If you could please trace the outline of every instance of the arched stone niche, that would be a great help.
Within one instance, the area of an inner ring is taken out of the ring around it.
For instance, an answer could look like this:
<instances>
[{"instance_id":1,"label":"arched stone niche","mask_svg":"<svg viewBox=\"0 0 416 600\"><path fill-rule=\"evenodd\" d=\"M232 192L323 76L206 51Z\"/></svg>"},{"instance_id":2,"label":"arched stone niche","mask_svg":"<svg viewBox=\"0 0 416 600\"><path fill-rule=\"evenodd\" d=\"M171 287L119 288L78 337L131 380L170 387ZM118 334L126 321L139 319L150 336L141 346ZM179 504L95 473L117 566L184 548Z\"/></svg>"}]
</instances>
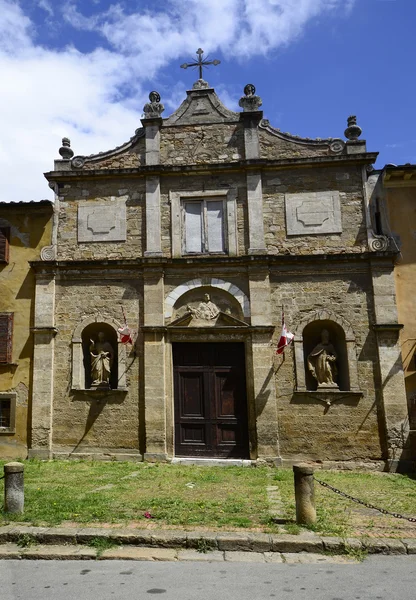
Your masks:
<instances>
[{"instance_id":1,"label":"arched stone niche","mask_svg":"<svg viewBox=\"0 0 416 600\"><path fill-rule=\"evenodd\" d=\"M195 308L204 300L206 294L208 294L212 303L222 312L242 321L245 319L241 305L235 297L227 291L220 288L213 288L209 286L200 286L202 287L192 289L180 296L173 307L172 318L174 321L188 313L188 306Z\"/></svg>"},{"instance_id":2,"label":"arched stone niche","mask_svg":"<svg viewBox=\"0 0 416 600\"><path fill-rule=\"evenodd\" d=\"M296 370L297 391L317 391L317 382L309 371L307 361L309 354L320 342L322 330L326 329L329 333L329 338L337 354L337 367L338 373L336 382L340 391L359 391L357 359L354 333L350 325L344 318L329 311L314 311L304 318L296 329L294 343Z\"/></svg>"},{"instance_id":3,"label":"arched stone niche","mask_svg":"<svg viewBox=\"0 0 416 600\"><path fill-rule=\"evenodd\" d=\"M117 330L120 324L113 319L106 318L100 315L97 315L84 320L75 329L72 341L72 390L79 390L90 389L91 381L91 362L89 350L91 339L96 340L99 331L103 331L108 342L110 342L114 349L115 355L110 381L111 389L125 389L126 385L126 349L125 345L118 341L118 335Z\"/></svg>"},{"instance_id":4,"label":"arched stone niche","mask_svg":"<svg viewBox=\"0 0 416 600\"><path fill-rule=\"evenodd\" d=\"M192 290L203 288L202 295L207 292L214 299L218 296L220 303L222 298L226 309L228 304L228 308L235 307L240 316L232 315L242 319L243 317L247 320L250 316L250 304L247 295L236 285L221 279L215 278L211 278L206 280L198 279L191 280L178 286L167 295L165 302L165 319L171 319L173 315L175 306L175 312L182 304L182 300L178 301L186 294ZM235 303L224 300L229 297L234 297ZM218 307L222 310L221 306Z\"/></svg>"}]
</instances>

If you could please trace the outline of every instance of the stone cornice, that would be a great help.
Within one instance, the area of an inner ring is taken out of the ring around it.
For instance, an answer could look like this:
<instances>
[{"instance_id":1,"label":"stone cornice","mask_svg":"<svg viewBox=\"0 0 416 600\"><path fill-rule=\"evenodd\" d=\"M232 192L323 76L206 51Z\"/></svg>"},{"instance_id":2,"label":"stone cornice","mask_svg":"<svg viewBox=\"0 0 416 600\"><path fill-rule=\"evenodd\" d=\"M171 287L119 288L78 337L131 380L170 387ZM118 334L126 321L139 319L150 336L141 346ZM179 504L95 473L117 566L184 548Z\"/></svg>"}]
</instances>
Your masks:
<instances>
[{"instance_id":1,"label":"stone cornice","mask_svg":"<svg viewBox=\"0 0 416 600\"><path fill-rule=\"evenodd\" d=\"M215 265L216 269L246 266L249 268L262 266L266 268L291 266L304 264L319 267L324 267L329 264L347 264L368 265L381 262L390 268L397 253L389 251L377 252L341 253L312 255L247 255L235 257L209 257L186 257L180 258L158 257L141 257L129 259L106 259L65 261L57 260L48 261L36 260L29 263L36 273L56 272L64 269L73 270L101 270L106 268L114 270L120 270L133 269L136 274L140 268L148 272L153 269L177 268L195 270L195 266L208 267Z\"/></svg>"},{"instance_id":2,"label":"stone cornice","mask_svg":"<svg viewBox=\"0 0 416 600\"><path fill-rule=\"evenodd\" d=\"M218 326L196 327L182 326L184 327L176 326L143 326L139 329L145 333L168 333L172 334L179 333L191 333L191 332L199 334L212 333L239 333L243 334L252 333L273 333L276 327L271 325L259 326L246 326L241 327L237 326Z\"/></svg>"},{"instance_id":3,"label":"stone cornice","mask_svg":"<svg viewBox=\"0 0 416 600\"><path fill-rule=\"evenodd\" d=\"M406 187L416 187L416 165L410 165L394 166L386 166L382 173L383 186L387 188Z\"/></svg>"},{"instance_id":4,"label":"stone cornice","mask_svg":"<svg viewBox=\"0 0 416 600\"><path fill-rule=\"evenodd\" d=\"M82 164L89 163L100 162L109 158L112 158L124 153L131 149L138 141L141 138L145 136L145 132L144 128L138 128L135 133L135 135L131 137L129 141L126 142L121 145L107 151L100 152L89 155L75 156L71 159L72 166L76 169L77 162Z\"/></svg>"},{"instance_id":5,"label":"stone cornice","mask_svg":"<svg viewBox=\"0 0 416 600\"><path fill-rule=\"evenodd\" d=\"M201 175L216 172L238 172L272 170L280 170L300 168L326 168L330 166L345 165L366 165L374 163L379 153L366 153L359 154L280 159L258 159L242 160L231 163L212 163L189 165L144 165L139 168L123 169L113 169L57 171L48 172L43 175L50 182L63 182L80 179L84 180L88 179L120 177L133 177L160 176L167 175L171 176L189 174Z\"/></svg>"},{"instance_id":6,"label":"stone cornice","mask_svg":"<svg viewBox=\"0 0 416 600\"><path fill-rule=\"evenodd\" d=\"M404 325L399 323L374 323L372 326L375 331L399 331L404 328Z\"/></svg>"},{"instance_id":7,"label":"stone cornice","mask_svg":"<svg viewBox=\"0 0 416 600\"><path fill-rule=\"evenodd\" d=\"M259 128L280 139L292 142L303 145L319 147L329 147L331 143L336 142L341 143L342 146L345 146L345 142L339 138L309 138L296 135L292 134L289 132L283 132L278 128L273 127L270 123L268 119L264 119L259 123Z\"/></svg>"}]
</instances>

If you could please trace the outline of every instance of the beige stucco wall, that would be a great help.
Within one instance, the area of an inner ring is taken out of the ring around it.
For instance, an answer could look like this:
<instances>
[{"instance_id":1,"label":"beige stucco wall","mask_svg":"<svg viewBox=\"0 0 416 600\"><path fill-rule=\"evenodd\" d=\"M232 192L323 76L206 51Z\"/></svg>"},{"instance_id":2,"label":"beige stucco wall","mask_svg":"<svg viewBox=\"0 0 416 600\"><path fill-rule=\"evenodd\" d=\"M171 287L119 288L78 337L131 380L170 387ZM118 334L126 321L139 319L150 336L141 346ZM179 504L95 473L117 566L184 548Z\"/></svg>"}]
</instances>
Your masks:
<instances>
[{"instance_id":1,"label":"beige stucco wall","mask_svg":"<svg viewBox=\"0 0 416 600\"><path fill-rule=\"evenodd\" d=\"M12 365L0 365L0 392L17 392L16 411L16 434L0 433L0 458L25 458L27 454L28 434L28 424L30 420L30 404L32 389L31 373L32 369L33 335L30 330L33 325L33 314L35 283L34 274L28 262L39 259L41 247L51 243L52 219L52 206L47 203L42 205L38 204L27 204L16 207L12 205L4 205L0 207L0 224L11 227L9 264L0 266L0 312L14 312Z\"/></svg>"},{"instance_id":2,"label":"beige stucco wall","mask_svg":"<svg viewBox=\"0 0 416 600\"><path fill-rule=\"evenodd\" d=\"M395 271L396 292L398 315L398 319L404 326L400 334L400 340L405 377L406 389L409 398L416 394L416 312L415 308L416 296L416 185L406 187L395 187L386 189L388 210L391 229L397 240L400 247L400 255L396 258Z\"/></svg>"}]
</instances>

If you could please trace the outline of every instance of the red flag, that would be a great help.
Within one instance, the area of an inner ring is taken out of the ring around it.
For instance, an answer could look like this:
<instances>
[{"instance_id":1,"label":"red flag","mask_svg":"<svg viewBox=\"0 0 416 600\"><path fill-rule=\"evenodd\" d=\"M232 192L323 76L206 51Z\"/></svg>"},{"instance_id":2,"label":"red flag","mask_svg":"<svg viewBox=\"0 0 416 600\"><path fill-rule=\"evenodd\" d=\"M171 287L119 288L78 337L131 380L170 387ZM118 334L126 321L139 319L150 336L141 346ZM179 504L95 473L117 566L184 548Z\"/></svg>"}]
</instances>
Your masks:
<instances>
[{"instance_id":1,"label":"red flag","mask_svg":"<svg viewBox=\"0 0 416 600\"><path fill-rule=\"evenodd\" d=\"M128 327L125 313L123 307L121 307L122 312L124 320L124 327L122 327L118 328L118 332L120 336L120 340L123 344L127 344L129 343L133 345L133 334L132 330Z\"/></svg>"},{"instance_id":2,"label":"red flag","mask_svg":"<svg viewBox=\"0 0 416 600\"><path fill-rule=\"evenodd\" d=\"M133 344L132 333L130 329L126 324L124 327L122 327L118 328L118 332L120 336L120 340L123 344L127 344L128 343Z\"/></svg>"},{"instance_id":3,"label":"red flag","mask_svg":"<svg viewBox=\"0 0 416 600\"><path fill-rule=\"evenodd\" d=\"M285 347L289 345L293 340L294 338L294 334L287 330L287 329L284 318L284 314L282 311L282 329L280 338L277 346L276 353L276 354L280 354L284 353L284 351Z\"/></svg>"}]
</instances>

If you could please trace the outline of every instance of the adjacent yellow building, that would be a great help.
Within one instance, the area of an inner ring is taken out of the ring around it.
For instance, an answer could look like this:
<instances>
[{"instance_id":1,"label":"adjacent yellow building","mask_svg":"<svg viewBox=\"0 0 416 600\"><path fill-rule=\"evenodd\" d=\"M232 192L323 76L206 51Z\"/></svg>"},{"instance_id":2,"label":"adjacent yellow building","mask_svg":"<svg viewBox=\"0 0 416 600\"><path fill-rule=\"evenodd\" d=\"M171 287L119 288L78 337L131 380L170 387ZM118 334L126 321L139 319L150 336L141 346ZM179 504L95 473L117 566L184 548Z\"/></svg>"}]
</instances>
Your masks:
<instances>
[{"instance_id":1,"label":"adjacent yellow building","mask_svg":"<svg viewBox=\"0 0 416 600\"><path fill-rule=\"evenodd\" d=\"M396 260L395 271L396 290L399 321L403 326L400 336L401 347L406 389L408 399L411 428L416 430L416 165L407 164L402 166L387 165L382 173L382 178L391 232L390 232L400 249L400 254Z\"/></svg>"},{"instance_id":2,"label":"adjacent yellow building","mask_svg":"<svg viewBox=\"0 0 416 600\"><path fill-rule=\"evenodd\" d=\"M0 203L0 458L26 458L28 445L30 444L29 433L31 418L32 367L33 355L33 313L35 290L35 277L29 262L40 258L42 248L51 243L53 205L49 200L37 202Z\"/></svg>"}]
</instances>

